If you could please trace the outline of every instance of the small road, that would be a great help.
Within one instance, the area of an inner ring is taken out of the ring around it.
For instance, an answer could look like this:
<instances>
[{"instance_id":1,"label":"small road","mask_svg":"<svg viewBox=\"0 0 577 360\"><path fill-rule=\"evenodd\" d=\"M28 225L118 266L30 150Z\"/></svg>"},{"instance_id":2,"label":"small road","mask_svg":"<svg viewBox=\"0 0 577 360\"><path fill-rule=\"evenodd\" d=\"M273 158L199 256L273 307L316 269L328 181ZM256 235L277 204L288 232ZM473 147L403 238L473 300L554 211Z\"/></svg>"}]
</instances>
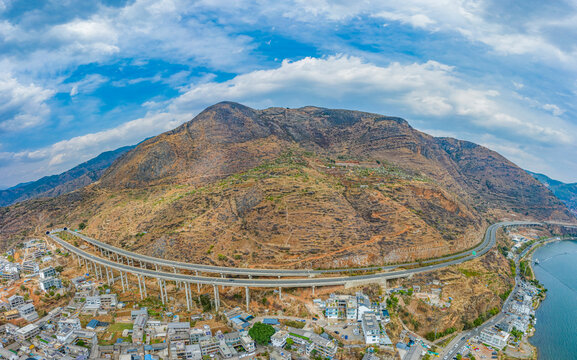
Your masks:
<instances>
[{"instance_id":1,"label":"small road","mask_svg":"<svg viewBox=\"0 0 577 360\"><path fill-rule=\"evenodd\" d=\"M413 274L437 270L449 266L465 262L483 255L489 251L495 244L497 231L500 227L511 226L528 226L539 225L539 223L527 222L503 222L489 226L483 241L469 253L453 255L442 259L437 259L430 265L407 269L363 275L319 278L312 277L297 279L286 279L280 276L295 276L291 270L274 270L283 272L278 278L264 279L214 277L182 274L171 272L152 270L145 267L138 267L112 261L82 250L61 239L51 232L47 234L51 239L69 251L96 264L127 273L166 280L234 287L287 287L291 288L329 286L383 281L381 280L405 277ZM175 267L176 262L154 258L121 250L136 260L156 265ZM220 273L250 275L255 270L264 271L260 269L222 268L228 270ZM260 276L275 276L262 272ZM204 266L202 265L188 264L192 266ZM106 251L110 246L104 246ZM200 268L191 268L195 270Z\"/></svg>"}]
</instances>

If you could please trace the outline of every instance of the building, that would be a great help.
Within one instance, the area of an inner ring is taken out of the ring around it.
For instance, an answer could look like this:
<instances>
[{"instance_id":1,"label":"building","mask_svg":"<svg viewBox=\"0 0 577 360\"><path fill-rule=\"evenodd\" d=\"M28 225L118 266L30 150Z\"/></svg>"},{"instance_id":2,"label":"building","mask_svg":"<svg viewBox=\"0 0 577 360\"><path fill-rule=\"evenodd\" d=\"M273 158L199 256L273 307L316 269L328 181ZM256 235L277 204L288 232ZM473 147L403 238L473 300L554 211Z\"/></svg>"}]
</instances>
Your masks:
<instances>
[{"instance_id":1,"label":"building","mask_svg":"<svg viewBox=\"0 0 577 360\"><path fill-rule=\"evenodd\" d=\"M11 309L13 310L6 311L4 314L5 317L7 321L14 320L20 318L20 312L16 309Z\"/></svg>"},{"instance_id":2,"label":"building","mask_svg":"<svg viewBox=\"0 0 577 360\"><path fill-rule=\"evenodd\" d=\"M92 347L97 344L97 334L95 331L85 330L80 329L78 330L74 330L74 335L78 340L82 340L86 344L91 346Z\"/></svg>"},{"instance_id":3,"label":"building","mask_svg":"<svg viewBox=\"0 0 577 360\"><path fill-rule=\"evenodd\" d=\"M52 277L54 278L39 279L39 285L40 289L46 292L50 290L51 289L60 289L63 287L61 279Z\"/></svg>"},{"instance_id":4,"label":"building","mask_svg":"<svg viewBox=\"0 0 577 360\"><path fill-rule=\"evenodd\" d=\"M100 295L100 305L102 309L111 309L116 308L118 303L117 296L116 294L103 294L105 295Z\"/></svg>"},{"instance_id":5,"label":"building","mask_svg":"<svg viewBox=\"0 0 577 360\"><path fill-rule=\"evenodd\" d=\"M286 341L288 337L288 332L284 331L285 330L282 330L275 332L271 337L272 346L282 348L286 345Z\"/></svg>"},{"instance_id":6,"label":"building","mask_svg":"<svg viewBox=\"0 0 577 360\"><path fill-rule=\"evenodd\" d=\"M500 350L506 345L509 338L510 334L503 331L498 330L494 328L490 328L482 331L479 337L480 341L496 348Z\"/></svg>"},{"instance_id":7,"label":"building","mask_svg":"<svg viewBox=\"0 0 577 360\"><path fill-rule=\"evenodd\" d=\"M185 359L190 360L201 360L202 356L201 349L199 344L193 344L191 345L186 345L185 348Z\"/></svg>"},{"instance_id":8,"label":"building","mask_svg":"<svg viewBox=\"0 0 577 360\"><path fill-rule=\"evenodd\" d=\"M344 295L336 294L331 294L325 305L325 316L329 319L338 319L357 320L357 308L358 310L357 296Z\"/></svg>"},{"instance_id":9,"label":"building","mask_svg":"<svg viewBox=\"0 0 577 360\"><path fill-rule=\"evenodd\" d=\"M139 314L136 318L133 324L133 333L132 338L134 343L142 343L143 337L145 332L146 324L148 320L148 315L143 314Z\"/></svg>"},{"instance_id":10,"label":"building","mask_svg":"<svg viewBox=\"0 0 577 360\"><path fill-rule=\"evenodd\" d=\"M69 329L76 330L81 329L81 324L80 319L76 318L66 318L58 321L58 329L63 330L61 329L67 328L71 328Z\"/></svg>"},{"instance_id":11,"label":"building","mask_svg":"<svg viewBox=\"0 0 577 360\"><path fill-rule=\"evenodd\" d=\"M166 335L167 333L167 340L171 341L183 341L190 344L190 322L172 322L168 323L167 330Z\"/></svg>"},{"instance_id":12,"label":"building","mask_svg":"<svg viewBox=\"0 0 577 360\"><path fill-rule=\"evenodd\" d=\"M18 295L14 295L10 297L9 296L8 301L9 302L11 309L19 308L18 307L25 304L24 298L22 296Z\"/></svg>"},{"instance_id":13,"label":"building","mask_svg":"<svg viewBox=\"0 0 577 360\"><path fill-rule=\"evenodd\" d=\"M34 274L38 273L39 271L39 265L33 260L27 260L22 263L22 271L27 273Z\"/></svg>"},{"instance_id":14,"label":"building","mask_svg":"<svg viewBox=\"0 0 577 360\"><path fill-rule=\"evenodd\" d=\"M313 332L294 328L288 326L288 337L298 344L304 345L305 349L306 355L310 356L314 350L323 358L327 358L332 359L335 355L337 351L337 346L335 342L324 338L320 336Z\"/></svg>"},{"instance_id":15,"label":"building","mask_svg":"<svg viewBox=\"0 0 577 360\"><path fill-rule=\"evenodd\" d=\"M101 306L101 303L100 296L96 295L98 296L88 296L85 301L84 308L85 311L90 311L99 310Z\"/></svg>"},{"instance_id":16,"label":"building","mask_svg":"<svg viewBox=\"0 0 577 360\"><path fill-rule=\"evenodd\" d=\"M132 310L131 313L131 318L133 322L135 320L137 316L143 314L148 315L148 312L146 307L144 307L136 310Z\"/></svg>"},{"instance_id":17,"label":"building","mask_svg":"<svg viewBox=\"0 0 577 360\"><path fill-rule=\"evenodd\" d=\"M39 334L40 333L40 329L37 325L31 324L29 324L24 327L17 330L16 332L16 336L22 341L26 340Z\"/></svg>"},{"instance_id":18,"label":"building","mask_svg":"<svg viewBox=\"0 0 577 360\"><path fill-rule=\"evenodd\" d=\"M363 332L366 344L378 344L380 340L380 327L377 319L374 313L367 312L362 315L362 321L361 325Z\"/></svg>"},{"instance_id":19,"label":"building","mask_svg":"<svg viewBox=\"0 0 577 360\"><path fill-rule=\"evenodd\" d=\"M30 322L37 320L39 316L36 311L34 305L30 303L31 304L25 304L19 307L18 310L20 314L21 317Z\"/></svg>"},{"instance_id":20,"label":"building","mask_svg":"<svg viewBox=\"0 0 577 360\"><path fill-rule=\"evenodd\" d=\"M57 275L57 273L55 269L51 266L50 266L40 270L39 273L40 279L45 279L58 276Z\"/></svg>"}]
</instances>

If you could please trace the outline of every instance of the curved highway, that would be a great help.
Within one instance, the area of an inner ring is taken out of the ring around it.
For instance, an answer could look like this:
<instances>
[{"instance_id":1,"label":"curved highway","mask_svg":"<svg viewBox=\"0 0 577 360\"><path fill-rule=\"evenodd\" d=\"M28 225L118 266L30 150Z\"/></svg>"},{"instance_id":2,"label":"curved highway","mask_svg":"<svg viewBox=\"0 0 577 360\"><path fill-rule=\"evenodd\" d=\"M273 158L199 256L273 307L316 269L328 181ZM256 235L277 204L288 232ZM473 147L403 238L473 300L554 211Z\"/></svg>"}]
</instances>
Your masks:
<instances>
[{"instance_id":1,"label":"curved highway","mask_svg":"<svg viewBox=\"0 0 577 360\"><path fill-rule=\"evenodd\" d=\"M339 273L357 271L378 271L389 270L404 266L423 265L444 262L463 257L471 251L475 251L484 254L483 250L494 246L494 238L492 244L490 233L495 232L498 227L520 225L537 225L541 223L527 222L502 222L489 226L485 235L484 241L471 250L438 258L416 262L386 266L339 269L314 270L312 269L257 269L228 267L188 263L157 258L132 252L116 247L89 237L80 233L66 229L67 232L95 246L110 252L140 261L157 265L193 271L233 275L256 276L279 276L283 277L312 276L320 274ZM50 232L50 234L65 231L64 229L57 229Z\"/></svg>"},{"instance_id":2,"label":"curved highway","mask_svg":"<svg viewBox=\"0 0 577 360\"><path fill-rule=\"evenodd\" d=\"M428 261L437 263L421 267L366 275L322 278L283 279L279 278L269 279L245 279L198 276L159 271L122 264L97 256L82 250L70 244L51 233L46 234L60 245L75 254L97 264L119 271L161 279L175 281L226 286L267 287L307 287L343 285L353 282L367 282L404 277L412 274L431 271L467 261L483 255L493 247L496 241L497 228L509 226L526 226L537 225L541 223L527 222L503 222L489 226L485 235L484 241L465 255L463 253L450 256L445 258L450 260L442 262L443 258ZM122 250L137 260L142 256L144 262L166 266L173 266L171 261L144 256ZM244 269L224 268L228 270L220 273L248 275L247 270L258 270L263 271L263 269ZM295 276L295 270L273 270L278 272L282 272L282 276ZM190 270L198 270L196 267ZM305 271L305 275L311 274ZM166 265L167 261L171 265Z\"/></svg>"}]
</instances>

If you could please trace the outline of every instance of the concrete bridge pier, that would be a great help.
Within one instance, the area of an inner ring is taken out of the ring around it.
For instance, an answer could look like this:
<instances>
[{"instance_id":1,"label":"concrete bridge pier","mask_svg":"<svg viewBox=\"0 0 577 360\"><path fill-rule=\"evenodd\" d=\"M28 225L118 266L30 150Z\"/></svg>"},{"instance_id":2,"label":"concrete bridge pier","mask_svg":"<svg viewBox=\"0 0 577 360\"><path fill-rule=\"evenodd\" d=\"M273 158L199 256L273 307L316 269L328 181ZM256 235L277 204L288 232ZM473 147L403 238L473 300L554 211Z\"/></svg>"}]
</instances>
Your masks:
<instances>
[{"instance_id":1,"label":"concrete bridge pier","mask_svg":"<svg viewBox=\"0 0 577 360\"><path fill-rule=\"evenodd\" d=\"M315 296L315 286L312 286L312 296Z\"/></svg>"},{"instance_id":2,"label":"concrete bridge pier","mask_svg":"<svg viewBox=\"0 0 577 360\"><path fill-rule=\"evenodd\" d=\"M218 313L220 303L219 294L218 286L217 285L213 285L214 289L215 303L215 309Z\"/></svg>"},{"instance_id":3,"label":"concrete bridge pier","mask_svg":"<svg viewBox=\"0 0 577 360\"><path fill-rule=\"evenodd\" d=\"M139 292L141 300L143 300L144 299L143 294L142 286L141 282L141 278L140 275L137 275L137 277L139 288Z\"/></svg>"},{"instance_id":4,"label":"concrete bridge pier","mask_svg":"<svg viewBox=\"0 0 577 360\"><path fill-rule=\"evenodd\" d=\"M246 307L247 312L249 311L249 307L250 299L249 289L247 285L245 288Z\"/></svg>"},{"instance_id":5,"label":"concrete bridge pier","mask_svg":"<svg viewBox=\"0 0 577 360\"><path fill-rule=\"evenodd\" d=\"M282 300L282 287L279 287L279 300L283 301Z\"/></svg>"},{"instance_id":6,"label":"concrete bridge pier","mask_svg":"<svg viewBox=\"0 0 577 360\"><path fill-rule=\"evenodd\" d=\"M110 286L110 278L109 269L110 268L106 267L105 268L106 273L107 281L108 286Z\"/></svg>"},{"instance_id":7,"label":"concrete bridge pier","mask_svg":"<svg viewBox=\"0 0 577 360\"><path fill-rule=\"evenodd\" d=\"M188 286L189 284L185 282L184 284L184 288L185 292L186 302L187 310L190 311L190 299L189 288Z\"/></svg>"},{"instance_id":8,"label":"concrete bridge pier","mask_svg":"<svg viewBox=\"0 0 577 360\"><path fill-rule=\"evenodd\" d=\"M197 283L197 290L200 295L201 286L200 283ZM198 271L195 271L195 274L198 278Z\"/></svg>"}]
</instances>

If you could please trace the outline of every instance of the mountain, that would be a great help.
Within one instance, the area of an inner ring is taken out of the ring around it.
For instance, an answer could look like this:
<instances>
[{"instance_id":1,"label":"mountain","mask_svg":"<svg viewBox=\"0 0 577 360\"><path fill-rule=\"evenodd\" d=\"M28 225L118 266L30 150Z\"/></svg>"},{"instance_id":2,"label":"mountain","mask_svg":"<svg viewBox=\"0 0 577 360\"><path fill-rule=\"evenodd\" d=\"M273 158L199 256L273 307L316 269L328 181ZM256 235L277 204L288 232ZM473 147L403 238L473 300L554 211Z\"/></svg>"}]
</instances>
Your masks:
<instances>
[{"instance_id":1,"label":"mountain","mask_svg":"<svg viewBox=\"0 0 577 360\"><path fill-rule=\"evenodd\" d=\"M76 227L81 221L88 225L84 233L125 248L151 255L209 264L246 266L331 267L392 262L434 257L467 249L479 241L488 223L501 219L555 219L568 221L573 218L565 206L545 187L524 171L494 151L472 143L449 138L437 138L415 130L404 119L355 111L307 107L297 109L275 108L257 110L235 103L225 102L209 107L193 119L175 129L144 141L112 164L98 181L79 190L51 199L29 201L0 210L0 238L8 242L58 226Z\"/></svg>"},{"instance_id":2,"label":"mountain","mask_svg":"<svg viewBox=\"0 0 577 360\"><path fill-rule=\"evenodd\" d=\"M543 174L535 173L528 171L526 171L530 174L553 192L553 194L561 200L573 213L577 215L577 183L564 183L560 181L552 179L547 176Z\"/></svg>"},{"instance_id":3,"label":"mountain","mask_svg":"<svg viewBox=\"0 0 577 360\"><path fill-rule=\"evenodd\" d=\"M127 146L112 151L104 152L92 159L58 175L46 176L36 181L20 184L4 190L0 190L0 206L7 206L12 204L30 199L45 197L53 197L76 190L98 180L106 168L110 166L117 158L135 147L136 146Z\"/></svg>"}]
</instances>

